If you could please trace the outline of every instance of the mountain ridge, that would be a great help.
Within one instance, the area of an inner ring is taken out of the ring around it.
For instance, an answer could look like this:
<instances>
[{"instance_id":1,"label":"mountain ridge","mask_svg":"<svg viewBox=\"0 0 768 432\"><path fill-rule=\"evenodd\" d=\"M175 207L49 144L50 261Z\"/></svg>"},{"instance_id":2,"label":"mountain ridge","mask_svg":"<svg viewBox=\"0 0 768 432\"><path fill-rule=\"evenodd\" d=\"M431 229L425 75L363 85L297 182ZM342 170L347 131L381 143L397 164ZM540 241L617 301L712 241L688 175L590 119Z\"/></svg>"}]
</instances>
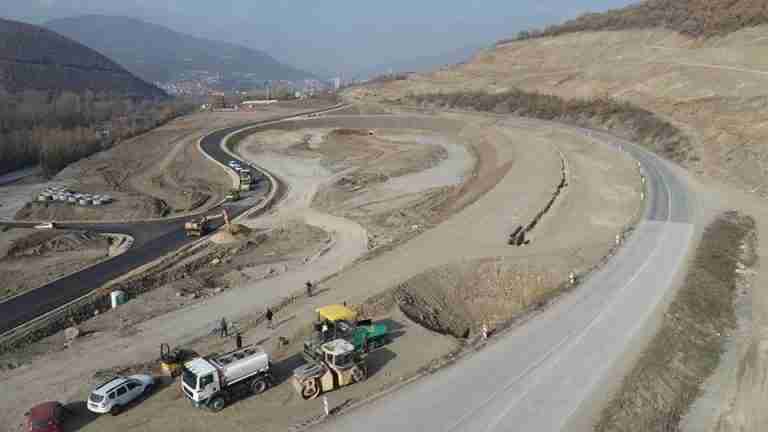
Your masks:
<instances>
[{"instance_id":1,"label":"mountain ridge","mask_svg":"<svg viewBox=\"0 0 768 432\"><path fill-rule=\"evenodd\" d=\"M279 79L292 80L313 78L312 74L281 63L265 52L234 44L206 39L175 31L163 26L128 17L100 15L84 15L77 17L57 19L46 22L46 27L90 46L119 63L128 70L150 82L169 82L182 79L195 71L205 71L212 75L220 75L224 81L250 81L254 82Z\"/></svg>"},{"instance_id":2,"label":"mountain ridge","mask_svg":"<svg viewBox=\"0 0 768 432\"><path fill-rule=\"evenodd\" d=\"M134 97L155 99L167 97L163 91L141 80L110 59L82 44L45 28L26 23L0 18L0 88L12 93L28 90L61 92L68 91L79 93L89 90L98 93L106 93Z\"/></svg>"}]
</instances>

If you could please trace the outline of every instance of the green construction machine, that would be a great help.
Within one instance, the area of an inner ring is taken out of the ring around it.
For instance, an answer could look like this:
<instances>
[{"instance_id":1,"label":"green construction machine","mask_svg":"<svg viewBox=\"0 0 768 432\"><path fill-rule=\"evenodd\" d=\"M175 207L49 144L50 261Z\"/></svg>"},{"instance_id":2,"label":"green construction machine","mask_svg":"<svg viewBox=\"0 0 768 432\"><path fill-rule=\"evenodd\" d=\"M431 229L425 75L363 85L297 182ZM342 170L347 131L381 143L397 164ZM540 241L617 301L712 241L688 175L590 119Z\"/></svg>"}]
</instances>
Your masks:
<instances>
[{"instance_id":1,"label":"green construction machine","mask_svg":"<svg viewBox=\"0 0 768 432\"><path fill-rule=\"evenodd\" d=\"M225 198L227 201L232 202L239 201L241 198L240 190L238 189L232 189L230 190L229 190Z\"/></svg>"},{"instance_id":2,"label":"green construction machine","mask_svg":"<svg viewBox=\"0 0 768 432\"><path fill-rule=\"evenodd\" d=\"M382 323L373 323L369 320L358 320L356 312L343 305L334 304L317 309L318 319L315 325L315 334L313 338L305 342L304 351L305 358L313 358L317 356L318 347L324 343L338 339L343 339L349 342L354 348L355 352L367 353L388 343L390 339L389 327Z\"/></svg>"}]
</instances>

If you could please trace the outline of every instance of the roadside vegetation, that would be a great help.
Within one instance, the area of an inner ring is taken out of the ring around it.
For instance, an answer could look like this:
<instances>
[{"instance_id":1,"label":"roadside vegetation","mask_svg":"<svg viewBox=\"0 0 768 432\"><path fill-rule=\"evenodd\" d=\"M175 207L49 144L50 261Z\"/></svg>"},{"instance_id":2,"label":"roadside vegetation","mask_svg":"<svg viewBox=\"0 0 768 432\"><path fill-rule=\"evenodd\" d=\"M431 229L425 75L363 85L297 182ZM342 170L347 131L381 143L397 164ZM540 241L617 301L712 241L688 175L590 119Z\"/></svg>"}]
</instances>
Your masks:
<instances>
[{"instance_id":1,"label":"roadside vegetation","mask_svg":"<svg viewBox=\"0 0 768 432\"><path fill-rule=\"evenodd\" d=\"M701 395L703 383L715 370L720 360L726 339L736 326L734 299L739 282L738 270L755 265L757 236L754 219L735 212L727 212L719 217L706 229L683 285L663 317L660 329L633 369L625 378L617 394L604 410L595 427L595 432L622 431L654 431L671 432L680 430L680 421L694 401Z\"/></svg>"},{"instance_id":2,"label":"roadside vegetation","mask_svg":"<svg viewBox=\"0 0 768 432\"><path fill-rule=\"evenodd\" d=\"M116 98L89 93L79 94L68 92L52 95L46 92L25 91L17 94L3 94L0 98L0 174L39 164L48 176L53 175L71 163L109 147L114 144L158 126L174 118L191 111L192 105L179 100L158 101L137 101L127 98Z\"/></svg>"},{"instance_id":3,"label":"roadside vegetation","mask_svg":"<svg viewBox=\"0 0 768 432\"><path fill-rule=\"evenodd\" d=\"M498 44L519 40L587 31L613 31L664 27L692 37L707 37L723 35L748 27L768 24L768 5L763 0L649 0L641 3L600 13L587 13L558 25L549 26L545 28L521 31L516 37L499 41Z\"/></svg>"},{"instance_id":4,"label":"roadside vegetation","mask_svg":"<svg viewBox=\"0 0 768 432\"><path fill-rule=\"evenodd\" d=\"M492 94L484 92L464 92L424 94L407 96L402 102L430 107L469 109L565 122L587 127L604 128L641 144L653 151L673 161L682 162L691 158L691 144L687 136L674 126L651 112L626 102L606 98L566 100L554 95L527 92L517 89L505 92Z\"/></svg>"}]
</instances>

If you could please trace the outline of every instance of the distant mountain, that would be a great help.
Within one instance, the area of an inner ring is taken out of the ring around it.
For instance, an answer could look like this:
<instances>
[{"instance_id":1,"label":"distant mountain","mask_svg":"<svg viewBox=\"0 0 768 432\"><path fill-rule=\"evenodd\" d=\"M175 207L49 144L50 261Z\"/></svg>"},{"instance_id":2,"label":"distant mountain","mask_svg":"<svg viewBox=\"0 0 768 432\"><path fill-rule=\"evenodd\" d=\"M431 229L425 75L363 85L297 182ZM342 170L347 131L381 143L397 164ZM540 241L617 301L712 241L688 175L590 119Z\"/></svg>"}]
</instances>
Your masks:
<instances>
[{"instance_id":1,"label":"distant mountain","mask_svg":"<svg viewBox=\"0 0 768 432\"><path fill-rule=\"evenodd\" d=\"M150 82L168 82L182 79L195 74L211 76L220 75L221 81L235 87L238 82L257 82L267 80L295 80L311 78L311 74L280 63L266 53L233 44L199 38L176 32L165 27L126 17L88 15L77 17L52 20L46 23L46 27L81 42L114 59L130 71Z\"/></svg>"},{"instance_id":2,"label":"distant mountain","mask_svg":"<svg viewBox=\"0 0 768 432\"><path fill-rule=\"evenodd\" d=\"M382 64L362 70L356 74L355 78L365 79L388 73L390 70L394 73L403 72L429 72L444 66L453 65L470 60L475 53L485 46L477 45L475 46L468 46L439 54L400 60Z\"/></svg>"},{"instance_id":3,"label":"distant mountain","mask_svg":"<svg viewBox=\"0 0 768 432\"><path fill-rule=\"evenodd\" d=\"M89 90L97 93L153 99L167 97L162 90L139 79L106 57L79 43L42 27L15 21L0 19L0 88L5 91L14 93L26 90L51 91L69 91L80 93Z\"/></svg>"}]
</instances>

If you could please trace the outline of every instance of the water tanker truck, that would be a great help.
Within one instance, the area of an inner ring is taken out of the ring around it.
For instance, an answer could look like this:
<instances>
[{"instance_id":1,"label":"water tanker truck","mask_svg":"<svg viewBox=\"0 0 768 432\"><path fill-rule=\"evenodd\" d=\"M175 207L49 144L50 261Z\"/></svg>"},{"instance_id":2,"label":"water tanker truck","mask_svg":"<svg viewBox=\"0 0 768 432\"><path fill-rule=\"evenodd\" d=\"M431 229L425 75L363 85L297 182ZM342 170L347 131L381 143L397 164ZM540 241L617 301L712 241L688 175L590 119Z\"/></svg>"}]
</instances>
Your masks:
<instances>
[{"instance_id":1,"label":"water tanker truck","mask_svg":"<svg viewBox=\"0 0 768 432\"><path fill-rule=\"evenodd\" d=\"M234 399L250 394L256 395L265 391L272 385L273 379L270 360L268 355L261 347L251 345L223 354L204 357L199 357L185 363L182 369L182 377L181 384L184 395L197 407L205 407L214 412L218 412Z\"/></svg>"}]
</instances>

